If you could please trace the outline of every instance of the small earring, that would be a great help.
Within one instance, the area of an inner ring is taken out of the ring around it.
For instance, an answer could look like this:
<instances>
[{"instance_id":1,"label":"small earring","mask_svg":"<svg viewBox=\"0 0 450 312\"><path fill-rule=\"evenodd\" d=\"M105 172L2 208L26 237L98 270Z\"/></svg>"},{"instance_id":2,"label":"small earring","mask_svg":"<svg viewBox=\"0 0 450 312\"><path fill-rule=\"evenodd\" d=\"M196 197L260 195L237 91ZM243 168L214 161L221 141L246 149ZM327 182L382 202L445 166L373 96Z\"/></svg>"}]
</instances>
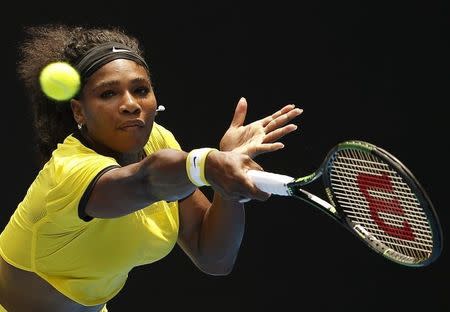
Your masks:
<instances>
[{"instance_id":1,"label":"small earring","mask_svg":"<svg viewBox=\"0 0 450 312\"><path fill-rule=\"evenodd\" d=\"M83 126L83 124L78 124L78 129L81 130Z\"/></svg>"}]
</instances>

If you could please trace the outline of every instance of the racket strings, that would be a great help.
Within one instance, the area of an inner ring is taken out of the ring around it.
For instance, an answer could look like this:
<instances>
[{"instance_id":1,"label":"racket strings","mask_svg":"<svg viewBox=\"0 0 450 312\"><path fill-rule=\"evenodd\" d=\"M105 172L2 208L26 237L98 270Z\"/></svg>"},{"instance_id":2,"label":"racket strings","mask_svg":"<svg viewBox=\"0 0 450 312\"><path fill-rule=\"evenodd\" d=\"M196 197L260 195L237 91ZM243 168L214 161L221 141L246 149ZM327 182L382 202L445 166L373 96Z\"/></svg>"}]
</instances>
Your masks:
<instances>
[{"instance_id":1,"label":"racket strings","mask_svg":"<svg viewBox=\"0 0 450 312\"><path fill-rule=\"evenodd\" d=\"M366 218L367 212L367 208L362 206L356 207L354 205L342 204L343 209L347 208L347 213L356 217L360 217L362 219L373 222L372 218ZM414 230L425 235L429 234L429 229L428 222L412 221L410 219L410 224L414 226ZM381 214L380 212L380 216L386 218L386 223L390 223L394 226L402 226L405 218L398 216L393 216L389 214ZM423 239L423 237L418 237L418 239ZM427 241L431 241L428 238L427 236ZM381 228L380 231L381 233Z\"/></svg>"},{"instance_id":2,"label":"racket strings","mask_svg":"<svg viewBox=\"0 0 450 312\"><path fill-rule=\"evenodd\" d=\"M364 210L367 205L367 201L361 199L359 192L338 186L332 188L336 192L334 193L344 196L353 196L356 202L359 202ZM425 220L428 226L428 222L426 216L421 212L416 211L417 206L413 205L408 201L404 201L405 205L401 207L405 209L404 210L408 212L412 215L416 216L416 218ZM376 195L383 199L381 196L383 196L382 192L373 191L372 194ZM348 183L358 189L358 184L348 180ZM399 197L392 197L390 201L386 201L386 205L389 205L389 202L392 202L392 199L398 198L402 195L399 195ZM341 181L331 178L332 182L339 183ZM399 216L402 220L404 218ZM386 199L387 197L383 198ZM395 218L395 216L392 217ZM384 212L379 212L382 213Z\"/></svg>"},{"instance_id":3,"label":"racket strings","mask_svg":"<svg viewBox=\"0 0 450 312\"><path fill-rule=\"evenodd\" d=\"M343 149L339 151L335 156L329 169L329 173L332 190L339 204L352 222L362 226L383 244L399 253L420 261L429 257L433 248L433 242L432 233L428 219L421 207L419 200L405 181L391 166L371 153L360 150Z\"/></svg>"}]
</instances>

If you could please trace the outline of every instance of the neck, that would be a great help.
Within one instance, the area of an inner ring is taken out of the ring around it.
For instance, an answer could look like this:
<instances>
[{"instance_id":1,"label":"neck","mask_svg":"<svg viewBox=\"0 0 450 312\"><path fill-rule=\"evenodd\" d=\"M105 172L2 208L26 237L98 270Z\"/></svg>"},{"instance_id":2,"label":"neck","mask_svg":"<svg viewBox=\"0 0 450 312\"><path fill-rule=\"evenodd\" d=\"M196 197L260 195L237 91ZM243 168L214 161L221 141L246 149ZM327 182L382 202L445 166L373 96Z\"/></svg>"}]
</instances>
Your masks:
<instances>
[{"instance_id":1,"label":"neck","mask_svg":"<svg viewBox=\"0 0 450 312\"><path fill-rule=\"evenodd\" d=\"M131 164L136 163L144 159L146 155L145 154L144 150L136 151L138 152L123 153L112 150L106 146L95 141L91 139L89 135L83 129L80 134L83 140L83 144L94 150L98 153L102 155L115 158L119 165L124 166Z\"/></svg>"},{"instance_id":2,"label":"neck","mask_svg":"<svg viewBox=\"0 0 450 312\"><path fill-rule=\"evenodd\" d=\"M118 163L122 166L124 166L138 162L145 158L145 154L144 151L142 151L138 153L117 153L114 155L108 155L116 159Z\"/></svg>"}]
</instances>

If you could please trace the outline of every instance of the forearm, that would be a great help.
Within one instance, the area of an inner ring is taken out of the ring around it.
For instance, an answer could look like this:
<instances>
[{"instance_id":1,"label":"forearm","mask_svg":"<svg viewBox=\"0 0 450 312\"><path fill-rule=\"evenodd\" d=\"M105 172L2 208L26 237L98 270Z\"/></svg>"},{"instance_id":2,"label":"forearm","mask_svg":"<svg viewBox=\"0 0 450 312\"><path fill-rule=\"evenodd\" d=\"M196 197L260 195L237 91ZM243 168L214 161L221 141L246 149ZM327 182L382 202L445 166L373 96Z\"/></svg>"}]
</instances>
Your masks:
<instances>
[{"instance_id":1,"label":"forearm","mask_svg":"<svg viewBox=\"0 0 450 312\"><path fill-rule=\"evenodd\" d=\"M211 206L204 215L199 242L199 250L202 258L213 270L222 274L228 274L232 269L240 247L244 233L245 225L245 214L244 205L234 201L225 200L216 192Z\"/></svg>"},{"instance_id":2,"label":"forearm","mask_svg":"<svg viewBox=\"0 0 450 312\"><path fill-rule=\"evenodd\" d=\"M190 181L187 175L185 166L187 153L185 152L173 149L166 149L157 151L138 163L111 170L102 175L91 192L85 208L86 213L91 217L104 218L113 218L123 216L145 207L151 204L162 200L173 201L183 198L194 192L196 188Z\"/></svg>"}]
</instances>

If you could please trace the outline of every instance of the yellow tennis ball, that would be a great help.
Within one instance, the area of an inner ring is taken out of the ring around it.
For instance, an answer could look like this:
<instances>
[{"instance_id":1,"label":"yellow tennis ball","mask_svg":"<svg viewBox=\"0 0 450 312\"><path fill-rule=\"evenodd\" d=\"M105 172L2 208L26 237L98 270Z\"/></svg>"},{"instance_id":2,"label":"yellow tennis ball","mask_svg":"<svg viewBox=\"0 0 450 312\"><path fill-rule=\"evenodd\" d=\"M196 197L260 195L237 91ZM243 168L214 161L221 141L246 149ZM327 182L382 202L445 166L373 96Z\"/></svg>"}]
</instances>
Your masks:
<instances>
[{"instance_id":1,"label":"yellow tennis ball","mask_svg":"<svg viewBox=\"0 0 450 312\"><path fill-rule=\"evenodd\" d=\"M77 70L69 64L65 62L54 62L45 66L41 72L39 78L41 88L45 95L54 100L59 101L66 101L71 99L79 91L80 85L80 76Z\"/></svg>"}]
</instances>

